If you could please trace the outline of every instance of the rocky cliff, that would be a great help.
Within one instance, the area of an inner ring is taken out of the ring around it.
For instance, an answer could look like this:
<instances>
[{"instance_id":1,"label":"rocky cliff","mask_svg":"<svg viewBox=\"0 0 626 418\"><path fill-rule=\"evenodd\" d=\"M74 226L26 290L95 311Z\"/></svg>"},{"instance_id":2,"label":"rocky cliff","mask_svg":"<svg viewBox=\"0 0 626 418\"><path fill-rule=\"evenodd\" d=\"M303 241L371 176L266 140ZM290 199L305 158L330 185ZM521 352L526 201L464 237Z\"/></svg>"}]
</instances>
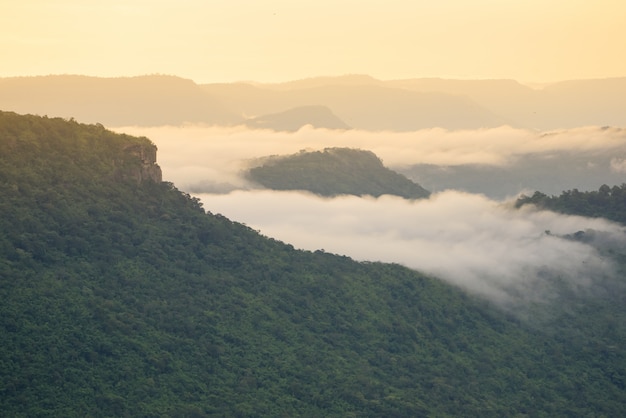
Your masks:
<instances>
[{"instance_id":1,"label":"rocky cliff","mask_svg":"<svg viewBox=\"0 0 626 418\"><path fill-rule=\"evenodd\" d=\"M124 153L126 157L130 157L134 160L130 165L126 163L121 176L126 179L133 179L139 184L146 181L162 182L162 171L158 164L156 164L156 155L157 149L155 145L151 144L132 144L124 147Z\"/></svg>"}]
</instances>

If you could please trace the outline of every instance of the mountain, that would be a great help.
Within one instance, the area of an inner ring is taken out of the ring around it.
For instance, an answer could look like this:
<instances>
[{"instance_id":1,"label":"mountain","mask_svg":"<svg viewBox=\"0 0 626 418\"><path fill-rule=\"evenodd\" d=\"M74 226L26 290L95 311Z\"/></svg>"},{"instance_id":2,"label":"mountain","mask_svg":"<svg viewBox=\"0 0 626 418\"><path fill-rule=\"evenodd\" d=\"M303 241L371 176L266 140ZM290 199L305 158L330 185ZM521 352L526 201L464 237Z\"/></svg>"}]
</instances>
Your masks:
<instances>
[{"instance_id":1,"label":"mountain","mask_svg":"<svg viewBox=\"0 0 626 418\"><path fill-rule=\"evenodd\" d=\"M624 180L624 170L621 165L626 151L623 139L626 135L626 130L621 128L597 127L591 127L580 130L563 131L563 141L579 136L586 138L590 144L606 143L611 145L594 149L577 148L573 146L569 149L542 151L516 155L503 165L480 164L471 163L452 165L417 164L396 169L401 174L434 192L452 189L483 194L496 199L503 199L533 190L540 190L545 193L557 194L562 191L576 188L580 190L595 190L600 183L621 184ZM551 133L544 133L537 136L539 141L550 140Z\"/></svg>"},{"instance_id":2,"label":"mountain","mask_svg":"<svg viewBox=\"0 0 626 418\"><path fill-rule=\"evenodd\" d=\"M386 83L368 75L360 74L347 74L349 75L335 76L321 76L283 82L275 83L253 83L253 84L262 88L266 88L274 90L300 90L321 87L329 85L342 86L381 86Z\"/></svg>"},{"instance_id":3,"label":"mountain","mask_svg":"<svg viewBox=\"0 0 626 418\"><path fill-rule=\"evenodd\" d=\"M626 117L621 111L626 105L626 77L567 81L550 84L541 89L532 88L513 80L462 80L431 78L422 78L384 81L361 75L336 77L322 77L275 84L209 84L202 86L221 100L227 100L232 108L251 115L278 112L296 106L308 104L322 104L327 106L343 120L355 129L401 131L437 127L449 129L472 129L508 125L518 128L545 130L571 128L590 125L626 127Z\"/></svg>"},{"instance_id":4,"label":"mountain","mask_svg":"<svg viewBox=\"0 0 626 418\"><path fill-rule=\"evenodd\" d=\"M229 125L241 122L241 117L231 111L192 81L172 76L157 75L134 77L106 78L68 75L54 76L1 78L0 83L0 109L18 112L75 119L92 123L102 123L108 126L137 126L178 125L188 122L221 125Z\"/></svg>"},{"instance_id":5,"label":"mountain","mask_svg":"<svg viewBox=\"0 0 626 418\"><path fill-rule=\"evenodd\" d=\"M0 360L0 409L5 416L161 416L184 417L227 416L624 416L626 409L626 362L623 288L608 288L592 297L566 294L547 309L544 321L536 321L542 308L532 306L526 317L504 311L435 279L396 265L361 263L322 251L306 252L263 236L241 224L203 210L198 200L160 180L154 145L147 139L112 133L100 125L84 125L75 121L0 112Z\"/></svg>"},{"instance_id":6,"label":"mountain","mask_svg":"<svg viewBox=\"0 0 626 418\"><path fill-rule=\"evenodd\" d=\"M258 115L281 112L294 107L314 105L324 105L331 109L334 114L351 127L357 129L377 131L408 131L426 128L437 127L452 129L472 129L501 126L507 122L481 107L466 97L438 92L417 92L384 86L378 83L359 84L342 82L337 84L331 77L326 84L319 83L306 83L302 89L299 82L293 88L286 88L280 85L258 86L235 84L231 86L222 84L203 86L207 92L225 102L232 108L245 115Z\"/></svg>"},{"instance_id":7,"label":"mountain","mask_svg":"<svg viewBox=\"0 0 626 418\"><path fill-rule=\"evenodd\" d=\"M247 174L249 179L268 188L276 190L306 190L324 196L333 196L343 194L380 196L384 194L396 195L411 199L428 197L430 193L419 185L399 174L383 166L382 162L373 152L346 148L328 148L321 151L303 151L294 155L265 159L263 165L251 168Z\"/></svg>"},{"instance_id":8,"label":"mountain","mask_svg":"<svg viewBox=\"0 0 626 418\"><path fill-rule=\"evenodd\" d=\"M540 102L539 95L537 91L516 81L503 79L485 80L461 80L434 78L420 78L416 79L394 80L387 81L386 86L417 92L437 92L465 97L482 107L489 110L502 119L507 125L519 128L535 128L532 116L536 116L536 103Z\"/></svg>"},{"instance_id":9,"label":"mountain","mask_svg":"<svg viewBox=\"0 0 626 418\"><path fill-rule=\"evenodd\" d=\"M267 86L238 83L198 85L192 81L173 76L157 75L133 77L105 78L71 75L54 75L50 76L0 78L0 108L17 112L71 118L92 123L102 123L108 126L153 126L192 123L227 126L249 123L257 117L262 124L268 116L271 123L282 112L297 113L296 122L290 121L287 130L295 130L303 125L319 123L319 107L327 107L341 122L335 120L331 126L348 125L359 129L382 130L410 130L436 126L451 128L474 128L498 126L507 123L466 98L448 94L413 92L407 90L386 87L370 77L325 78ZM308 116L302 109L318 109ZM281 130L284 122L276 122Z\"/></svg>"},{"instance_id":10,"label":"mountain","mask_svg":"<svg viewBox=\"0 0 626 418\"><path fill-rule=\"evenodd\" d=\"M622 78L565 81L548 85L541 89L534 89L512 80L455 80L431 78L380 81L365 75L351 75L336 77L322 77L272 84L250 83L229 83L197 84L192 81L173 76L155 75L134 77L104 78L70 75L0 78L0 108L17 112L71 118L92 123L100 122L108 126L153 126L192 123L226 126L256 123L291 131L308 124L320 123L319 110L324 107L337 118L331 125L345 124L355 129L378 131L407 131L437 127L454 130L488 128L508 125L519 128L543 130L560 129L591 125L625 127L626 118L622 109L626 107L626 77ZM327 114L321 121L329 122Z\"/></svg>"},{"instance_id":11,"label":"mountain","mask_svg":"<svg viewBox=\"0 0 626 418\"><path fill-rule=\"evenodd\" d=\"M287 131L294 132L298 130L302 127L308 125L318 129L334 129L345 130L351 128L342 121L326 106L302 106L287 110L283 112L255 117L246 120L245 125L254 129L268 129L276 131Z\"/></svg>"},{"instance_id":12,"label":"mountain","mask_svg":"<svg viewBox=\"0 0 626 418\"><path fill-rule=\"evenodd\" d=\"M434 78L399 80L388 81L386 85L418 92L439 92L466 96L474 102L502 118L511 126L522 128L544 130L573 128L583 126L603 126L626 127L626 117L622 111L626 106L626 77L615 78L580 80L571 80L549 84L540 89L534 89L513 80L450 80Z\"/></svg>"},{"instance_id":13,"label":"mountain","mask_svg":"<svg viewBox=\"0 0 626 418\"><path fill-rule=\"evenodd\" d=\"M542 116L540 127L569 127L587 125L626 127L626 116L623 111L626 107L626 77L612 78L589 80L572 80L551 84L540 91L541 106L537 112Z\"/></svg>"}]
</instances>

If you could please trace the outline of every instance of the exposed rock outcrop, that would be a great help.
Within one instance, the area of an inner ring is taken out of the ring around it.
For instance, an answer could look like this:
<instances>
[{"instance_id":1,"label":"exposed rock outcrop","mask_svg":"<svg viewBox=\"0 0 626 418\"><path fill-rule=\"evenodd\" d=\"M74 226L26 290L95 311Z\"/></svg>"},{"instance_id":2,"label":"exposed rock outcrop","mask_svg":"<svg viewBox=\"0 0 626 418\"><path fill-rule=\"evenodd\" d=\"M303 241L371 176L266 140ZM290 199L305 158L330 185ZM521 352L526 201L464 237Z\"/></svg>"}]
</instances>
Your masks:
<instances>
[{"instance_id":1,"label":"exposed rock outcrop","mask_svg":"<svg viewBox=\"0 0 626 418\"><path fill-rule=\"evenodd\" d=\"M148 181L157 182L157 183L162 181L162 172L160 166L156 162L156 154L157 150L156 146L152 144L148 145L140 144L133 144L124 148L125 155L133 160L131 164L126 164L122 174L122 177L126 179L133 179L139 184Z\"/></svg>"}]
</instances>

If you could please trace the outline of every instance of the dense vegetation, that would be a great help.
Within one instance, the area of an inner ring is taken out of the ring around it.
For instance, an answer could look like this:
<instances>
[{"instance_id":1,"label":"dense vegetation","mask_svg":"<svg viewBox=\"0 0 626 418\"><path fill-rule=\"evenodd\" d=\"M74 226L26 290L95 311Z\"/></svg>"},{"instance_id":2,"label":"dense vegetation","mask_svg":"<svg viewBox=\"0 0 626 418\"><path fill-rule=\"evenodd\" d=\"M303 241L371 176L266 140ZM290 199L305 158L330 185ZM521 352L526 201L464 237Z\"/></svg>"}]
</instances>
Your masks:
<instances>
[{"instance_id":1,"label":"dense vegetation","mask_svg":"<svg viewBox=\"0 0 626 418\"><path fill-rule=\"evenodd\" d=\"M428 197L429 192L404 176L383 166L382 162L376 155L369 151L344 148L328 148L321 151L302 151L294 155L268 158L263 165L249 169L248 178L268 188L278 190L306 190L324 196L332 196L344 194L380 196L384 194L390 194L408 198L421 198Z\"/></svg>"},{"instance_id":2,"label":"dense vegetation","mask_svg":"<svg viewBox=\"0 0 626 418\"><path fill-rule=\"evenodd\" d=\"M361 263L320 251L306 252L261 236L245 226L203 211L197 200L177 190L172 184L145 180L138 183L135 174L142 161L127 151L136 145L151 148L147 139L113 134L100 126L0 112L0 393L0 410L5 417L65 416L179 416L481 416L623 416L626 412L626 367L623 292L612 291L589 301L580 299L542 329L508 315L437 280L395 265Z\"/></svg>"},{"instance_id":3,"label":"dense vegetation","mask_svg":"<svg viewBox=\"0 0 626 418\"><path fill-rule=\"evenodd\" d=\"M542 209L546 209L568 214L572 214L590 217L600 217L626 224L626 182L620 186L609 187L608 185L603 185L596 191L592 191L582 192L576 189L565 191L560 196L549 196L541 192L537 191L531 196L522 196L516 201L516 206L520 207L526 204L533 204Z\"/></svg>"}]
</instances>

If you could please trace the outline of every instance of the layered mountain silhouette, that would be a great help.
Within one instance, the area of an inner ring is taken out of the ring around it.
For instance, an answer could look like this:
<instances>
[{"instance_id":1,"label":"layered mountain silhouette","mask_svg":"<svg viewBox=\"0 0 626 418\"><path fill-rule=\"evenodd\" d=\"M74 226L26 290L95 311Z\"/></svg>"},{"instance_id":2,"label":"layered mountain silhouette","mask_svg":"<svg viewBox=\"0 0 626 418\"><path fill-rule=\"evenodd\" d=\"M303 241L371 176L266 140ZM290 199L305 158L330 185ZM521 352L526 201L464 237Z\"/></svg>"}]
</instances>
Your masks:
<instances>
[{"instance_id":1,"label":"layered mountain silhouette","mask_svg":"<svg viewBox=\"0 0 626 418\"><path fill-rule=\"evenodd\" d=\"M406 131L434 127L442 127L450 129L469 129L500 126L508 122L487 110L466 97L436 92L417 92L375 84L335 83L330 78L327 84L317 83L313 87L289 88L280 85L276 86L204 85L206 90L236 111L252 115L279 112L292 108L312 104L322 104L328 107L343 121L350 126L357 129L379 131ZM231 86L235 91L230 91Z\"/></svg>"},{"instance_id":2,"label":"layered mountain silhouette","mask_svg":"<svg viewBox=\"0 0 626 418\"><path fill-rule=\"evenodd\" d=\"M246 126L257 129L268 129L278 131L296 131L306 125L310 125L315 128L332 129L342 129L340 130L351 129L348 125L340 119L326 106L302 106L290 109L282 112L251 118L245 121Z\"/></svg>"},{"instance_id":3,"label":"layered mountain silhouette","mask_svg":"<svg viewBox=\"0 0 626 418\"><path fill-rule=\"evenodd\" d=\"M534 89L512 80L456 80L434 79L415 79L391 81L387 84L391 86L420 92L435 91L466 96L479 105L489 109L515 127L544 130L585 126L589 125L626 127L626 113L622 111L626 106L626 77L614 78L564 81L547 85L540 89Z\"/></svg>"},{"instance_id":4,"label":"layered mountain silhouette","mask_svg":"<svg viewBox=\"0 0 626 418\"><path fill-rule=\"evenodd\" d=\"M355 129L381 131L407 131L426 128L465 129L487 128L505 125L521 128L545 130L589 125L606 126L626 126L626 77L618 78L566 81L548 85L541 89L534 89L512 80L453 80L429 78L384 81L361 75L334 77L321 77L276 84L240 83L197 84L192 81L172 76L157 75L134 77L106 78L66 75L53 76L0 78L0 108L17 112L71 118L113 126L133 125L154 126L170 124L199 123L224 126L241 125L291 131L306 125L344 129L344 124Z\"/></svg>"},{"instance_id":5,"label":"layered mountain silhouette","mask_svg":"<svg viewBox=\"0 0 626 418\"><path fill-rule=\"evenodd\" d=\"M156 75L152 76L109 78L65 75L61 76L25 77L0 79L0 108L17 112L75 119L91 123L101 123L107 126L118 126L133 125L144 126L177 125L189 122L222 125L227 125L239 122L241 118L199 87L192 81L176 77Z\"/></svg>"}]
</instances>

